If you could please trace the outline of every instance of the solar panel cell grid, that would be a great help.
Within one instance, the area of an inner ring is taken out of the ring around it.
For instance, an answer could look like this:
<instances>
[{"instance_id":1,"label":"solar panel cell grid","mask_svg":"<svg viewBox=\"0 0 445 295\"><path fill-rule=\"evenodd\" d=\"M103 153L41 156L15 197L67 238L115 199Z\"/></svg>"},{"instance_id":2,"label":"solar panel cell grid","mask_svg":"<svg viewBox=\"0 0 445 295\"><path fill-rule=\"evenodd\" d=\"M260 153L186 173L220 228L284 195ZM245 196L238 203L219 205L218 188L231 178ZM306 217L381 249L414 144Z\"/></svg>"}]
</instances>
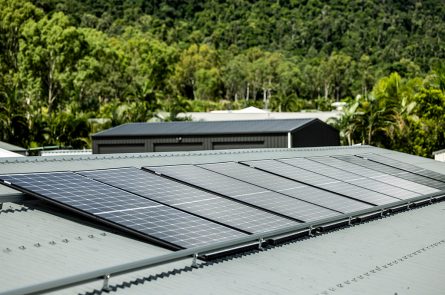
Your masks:
<instances>
[{"instance_id":1,"label":"solar panel cell grid","mask_svg":"<svg viewBox=\"0 0 445 295\"><path fill-rule=\"evenodd\" d=\"M437 173L437 172L421 168L417 166L403 162L392 159L391 158L375 154L364 154L358 156L383 164L413 173L417 174L437 180L445 183L445 174Z\"/></svg>"},{"instance_id":2,"label":"solar panel cell grid","mask_svg":"<svg viewBox=\"0 0 445 295\"><path fill-rule=\"evenodd\" d=\"M400 199L407 199L419 196L417 193L384 183L356 174L329 166L318 162L303 158L292 158L288 159L280 159L282 162L317 173L345 182L370 190L392 197Z\"/></svg>"},{"instance_id":3,"label":"solar panel cell grid","mask_svg":"<svg viewBox=\"0 0 445 295\"><path fill-rule=\"evenodd\" d=\"M40 173L0 176L0 179L12 184L22 190L30 192L35 196L45 198L81 211L89 215L98 217L105 221L112 222L118 225L179 247L184 248L207 245L218 241L223 242L234 238L246 236L243 233L166 206L87 178L71 172L61 172L57 173Z\"/></svg>"},{"instance_id":4,"label":"solar panel cell grid","mask_svg":"<svg viewBox=\"0 0 445 295\"><path fill-rule=\"evenodd\" d=\"M263 209L272 211L282 215L306 222L335 216L340 214L340 213L289 197L248 183L238 180L192 165L184 165L180 166L171 166L149 167L146 168L164 174L168 176L197 186L202 188L258 207Z\"/></svg>"},{"instance_id":5,"label":"solar panel cell grid","mask_svg":"<svg viewBox=\"0 0 445 295\"><path fill-rule=\"evenodd\" d=\"M230 200L177 182L136 168L121 168L115 169L88 171L79 172L86 176L123 189L136 194L174 207L233 227L251 233L255 233L264 232L297 224L296 222L252 207L247 205Z\"/></svg>"},{"instance_id":6,"label":"solar panel cell grid","mask_svg":"<svg viewBox=\"0 0 445 295\"><path fill-rule=\"evenodd\" d=\"M276 192L334 210L345 213L362 210L373 206L370 205L319 189L294 181L284 178L234 162L230 162L228 163L223 163L200 165L200 167L232 177L245 181L249 183L269 189Z\"/></svg>"},{"instance_id":7,"label":"solar panel cell grid","mask_svg":"<svg viewBox=\"0 0 445 295\"><path fill-rule=\"evenodd\" d=\"M445 183L426 177L412 173L392 167L379 163L355 156L334 156L335 158L358 165L384 173L391 175L410 181L426 186L440 190L445 190Z\"/></svg>"},{"instance_id":8,"label":"solar panel cell grid","mask_svg":"<svg viewBox=\"0 0 445 295\"><path fill-rule=\"evenodd\" d=\"M384 173L361 166L332 157L326 156L321 157L313 157L308 159L310 159L336 168L345 170L362 176L367 177L395 186L409 190L418 193L422 195L439 192L438 190L431 187L426 186L410 181Z\"/></svg>"},{"instance_id":9,"label":"solar panel cell grid","mask_svg":"<svg viewBox=\"0 0 445 295\"><path fill-rule=\"evenodd\" d=\"M269 172L311 185L325 189L338 194L369 203L375 205L381 205L399 201L397 199L344 182L328 177L324 176L275 160L261 160L259 161L254 161L244 162L247 164Z\"/></svg>"}]
</instances>

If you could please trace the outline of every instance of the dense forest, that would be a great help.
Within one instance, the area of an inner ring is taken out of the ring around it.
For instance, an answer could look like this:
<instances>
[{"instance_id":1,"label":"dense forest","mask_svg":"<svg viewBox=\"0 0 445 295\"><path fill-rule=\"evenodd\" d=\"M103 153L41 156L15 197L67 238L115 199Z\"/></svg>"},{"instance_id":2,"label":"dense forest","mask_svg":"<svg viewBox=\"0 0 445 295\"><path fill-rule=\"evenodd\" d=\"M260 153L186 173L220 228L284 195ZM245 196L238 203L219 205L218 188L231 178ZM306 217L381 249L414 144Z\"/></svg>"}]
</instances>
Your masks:
<instances>
[{"instance_id":1,"label":"dense forest","mask_svg":"<svg viewBox=\"0 0 445 295\"><path fill-rule=\"evenodd\" d=\"M344 144L370 144L426 156L445 146L445 8L443 1L431 0L310 0L210 1L150 0L0 0L0 139L27 147L50 145L85 147L90 145L90 134L109 127L127 122L157 120L176 120L178 113L186 111L207 111L215 109L234 109L252 105L277 111L330 110L332 101L345 101L347 105L342 118L329 122L340 129Z\"/></svg>"}]
</instances>

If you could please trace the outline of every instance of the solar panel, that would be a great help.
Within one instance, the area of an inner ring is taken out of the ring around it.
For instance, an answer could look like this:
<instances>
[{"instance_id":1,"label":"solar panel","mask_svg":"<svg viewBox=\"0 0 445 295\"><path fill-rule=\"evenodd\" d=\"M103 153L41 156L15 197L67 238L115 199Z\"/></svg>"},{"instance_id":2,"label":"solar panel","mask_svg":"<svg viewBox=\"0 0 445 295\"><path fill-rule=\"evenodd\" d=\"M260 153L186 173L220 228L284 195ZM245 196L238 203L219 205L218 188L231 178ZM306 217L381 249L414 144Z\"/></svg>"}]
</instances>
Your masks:
<instances>
[{"instance_id":1,"label":"solar panel","mask_svg":"<svg viewBox=\"0 0 445 295\"><path fill-rule=\"evenodd\" d=\"M206 245L245 236L245 234L210 221L195 216L124 191L71 172L56 172L52 173L13 174L0 176L0 180L5 184L31 194L37 197L45 199L98 219L140 234L152 239L166 243L177 248L187 248Z\"/></svg>"},{"instance_id":2,"label":"solar panel","mask_svg":"<svg viewBox=\"0 0 445 295\"><path fill-rule=\"evenodd\" d=\"M305 222L318 220L339 215L340 213L289 197L248 183L225 176L193 165L179 165L177 166L146 167L148 169L205 189L245 203L283 215L301 221Z\"/></svg>"},{"instance_id":3,"label":"solar panel","mask_svg":"<svg viewBox=\"0 0 445 295\"><path fill-rule=\"evenodd\" d=\"M407 180L430 187L440 190L445 190L445 184L439 181L430 178L415 174L399 169L392 167L379 163L362 158L355 156L333 156L336 158L348 162L362 166L374 170L391 175Z\"/></svg>"},{"instance_id":4,"label":"solar panel","mask_svg":"<svg viewBox=\"0 0 445 295\"><path fill-rule=\"evenodd\" d=\"M334 210L344 213L348 213L366 209L372 207L371 205L344 197L324 190L319 189L294 181L281 177L256 169L251 168L241 164L233 162L229 162L227 163L223 163L199 165L200 167L234 178L295 198Z\"/></svg>"},{"instance_id":5,"label":"solar panel","mask_svg":"<svg viewBox=\"0 0 445 295\"><path fill-rule=\"evenodd\" d=\"M224 198L166 178L132 167L128 168L123 168L102 170L86 171L78 172L83 175L138 195L191 213L250 233L259 233L294 225L296 222L238 202Z\"/></svg>"},{"instance_id":6,"label":"solar panel","mask_svg":"<svg viewBox=\"0 0 445 295\"><path fill-rule=\"evenodd\" d=\"M374 170L358 165L335 158L327 156L320 157L313 157L309 159L337 168L353 173L366 177L367 177L396 186L424 195L439 192L439 190L404 179Z\"/></svg>"},{"instance_id":7,"label":"solar panel","mask_svg":"<svg viewBox=\"0 0 445 295\"><path fill-rule=\"evenodd\" d=\"M334 179L306 170L281 162L274 160L261 160L257 161L247 161L246 164L257 168L266 171L313 186L325 189L329 191L374 205L382 205L394 202L399 200L394 198L347 183Z\"/></svg>"},{"instance_id":8,"label":"solar panel","mask_svg":"<svg viewBox=\"0 0 445 295\"><path fill-rule=\"evenodd\" d=\"M338 180L345 182L392 197L399 199L407 199L419 196L417 193L384 183L343 170L339 169L304 158L290 158L288 159L279 159L279 161L316 173Z\"/></svg>"},{"instance_id":9,"label":"solar panel","mask_svg":"<svg viewBox=\"0 0 445 295\"><path fill-rule=\"evenodd\" d=\"M365 154L357 156L368 159L372 161L376 162L396 168L407 171L412 173L417 174L434 179L438 181L445 182L445 174L438 173L430 170L421 168L417 166L403 162L387 157L375 154Z\"/></svg>"}]
</instances>

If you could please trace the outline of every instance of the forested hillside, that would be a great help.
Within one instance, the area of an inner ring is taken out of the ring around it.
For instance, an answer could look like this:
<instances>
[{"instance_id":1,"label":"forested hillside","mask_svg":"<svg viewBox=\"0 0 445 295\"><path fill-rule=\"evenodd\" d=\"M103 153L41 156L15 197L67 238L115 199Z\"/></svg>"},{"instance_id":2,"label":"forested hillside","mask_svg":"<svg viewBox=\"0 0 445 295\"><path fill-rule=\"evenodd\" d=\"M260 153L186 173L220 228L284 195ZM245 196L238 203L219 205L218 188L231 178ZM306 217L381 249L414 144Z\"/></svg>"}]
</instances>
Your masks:
<instances>
[{"instance_id":1,"label":"forested hillside","mask_svg":"<svg viewBox=\"0 0 445 295\"><path fill-rule=\"evenodd\" d=\"M130 121L148 121L162 111L169 112L168 120L175 120L177 113L184 111L206 111L218 108L237 108L253 105L279 111L297 111L303 109L329 110L333 101L346 101L348 105L344 117L334 123L341 131L344 143L368 143L431 157L432 150L445 147L445 6L443 1L429 0L390 1L386 0L233 1L61 0L0 0L0 139L25 146L54 145L89 146L89 133Z\"/></svg>"}]
</instances>

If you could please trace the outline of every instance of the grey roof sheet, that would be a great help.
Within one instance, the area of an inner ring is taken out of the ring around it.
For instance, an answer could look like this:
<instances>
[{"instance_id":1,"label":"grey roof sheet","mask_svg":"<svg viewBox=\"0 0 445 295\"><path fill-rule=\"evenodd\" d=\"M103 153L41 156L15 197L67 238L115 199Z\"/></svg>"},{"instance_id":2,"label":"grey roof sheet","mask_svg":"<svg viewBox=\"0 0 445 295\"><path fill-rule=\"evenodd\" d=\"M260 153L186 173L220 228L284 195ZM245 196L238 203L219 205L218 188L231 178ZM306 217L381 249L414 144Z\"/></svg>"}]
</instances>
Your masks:
<instances>
[{"instance_id":1,"label":"grey roof sheet","mask_svg":"<svg viewBox=\"0 0 445 295\"><path fill-rule=\"evenodd\" d=\"M0 141L0 149L2 149L14 152L26 152L26 149L12 144L6 142Z\"/></svg>"},{"instance_id":2,"label":"grey roof sheet","mask_svg":"<svg viewBox=\"0 0 445 295\"><path fill-rule=\"evenodd\" d=\"M445 289L445 281L442 274L445 269L445 202L418 209L326 234L306 240L292 243L265 251L208 266L175 276L119 290L119 294L144 294L148 292L158 294L352 294L436 294Z\"/></svg>"},{"instance_id":3,"label":"grey roof sheet","mask_svg":"<svg viewBox=\"0 0 445 295\"><path fill-rule=\"evenodd\" d=\"M172 252L165 249L139 241L125 237L107 229L66 214L62 210L56 215L57 210L45 206L21 205L6 203L0 213L0 223L1 227L0 246L0 293L16 289L16 288L83 273L101 268L108 267L139 260L143 258L153 257ZM170 267L176 267L184 263L177 263ZM98 288L98 284L93 284L94 288ZM85 285L79 289L88 289ZM158 271L151 269L148 273ZM125 279L132 278L128 275Z\"/></svg>"},{"instance_id":4,"label":"grey roof sheet","mask_svg":"<svg viewBox=\"0 0 445 295\"><path fill-rule=\"evenodd\" d=\"M174 136L197 135L240 134L275 133L285 133L294 131L312 122L321 121L317 119L284 119L282 120L254 120L232 121L191 122L164 122L158 123L130 123L122 125L94 134L92 138L109 137L149 136Z\"/></svg>"}]
</instances>

